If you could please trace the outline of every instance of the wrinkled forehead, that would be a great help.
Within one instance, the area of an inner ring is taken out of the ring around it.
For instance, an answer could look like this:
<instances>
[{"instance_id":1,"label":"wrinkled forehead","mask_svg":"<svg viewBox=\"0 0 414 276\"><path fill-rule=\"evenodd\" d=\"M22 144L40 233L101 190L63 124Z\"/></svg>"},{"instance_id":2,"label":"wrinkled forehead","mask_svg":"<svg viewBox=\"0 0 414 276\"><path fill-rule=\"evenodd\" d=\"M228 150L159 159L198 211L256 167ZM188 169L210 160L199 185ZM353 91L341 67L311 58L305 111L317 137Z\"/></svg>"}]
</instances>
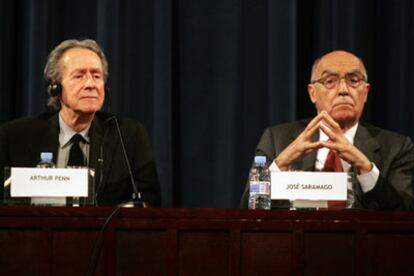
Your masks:
<instances>
[{"instance_id":1,"label":"wrinkled forehead","mask_svg":"<svg viewBox=\"0 0 414 276\"><path fill-rule=\"evenodd\" d=\"M353 55L345 52L339 53L331 53L326 55L322 57L316 66L315 71L315 76L319 77L328 73L333 74L344 75L350 73L359 73L366 76L366 71L364 66L360 59Z\"/></svg>"},{"instance_id":2,"label":"wrinkled forehead","mask_svg":"<svg viewBox=\"0 0 414 276\"><path fill-rule=\"evenodd\" d=\"M72 48L64 52L60 60L59 64L62 75L75 71L82 70L89 70L103 72L103 66L101 61L98 55L94 52L88 49L80 48Z\"/></svg>"}]
</instances>

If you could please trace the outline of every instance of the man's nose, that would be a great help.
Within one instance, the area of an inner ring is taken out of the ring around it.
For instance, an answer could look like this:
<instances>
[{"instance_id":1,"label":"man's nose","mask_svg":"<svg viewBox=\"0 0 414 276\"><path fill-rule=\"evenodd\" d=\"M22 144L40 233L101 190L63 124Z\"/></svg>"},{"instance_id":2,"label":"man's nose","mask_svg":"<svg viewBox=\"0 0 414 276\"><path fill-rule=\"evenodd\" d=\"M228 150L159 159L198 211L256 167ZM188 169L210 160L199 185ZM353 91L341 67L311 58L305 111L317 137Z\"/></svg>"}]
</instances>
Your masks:
<instances>
[{"instance_id":1,"label":"man's nose","mask_svg":"<svg viewBox=\"0 0 414 276\"><path fill-rule=\"evenodd\" d=\"M349 88L346 82L345 78L341 78L339 79L338 88L338 93L341 95L345 95L349 93Z\"/></svg>"},{"instance_id":2,"label":"man's nose","mask_svg":"<svg viewBox=\"0 0 414 276\"><path fill-rule=\"evenodd\" d=\"M96 83L95 78L94 80L93 75L88 73L88 74L85 75L85 86L90 87L90 86L94 86Z\"/></svg>"}]
</instances>

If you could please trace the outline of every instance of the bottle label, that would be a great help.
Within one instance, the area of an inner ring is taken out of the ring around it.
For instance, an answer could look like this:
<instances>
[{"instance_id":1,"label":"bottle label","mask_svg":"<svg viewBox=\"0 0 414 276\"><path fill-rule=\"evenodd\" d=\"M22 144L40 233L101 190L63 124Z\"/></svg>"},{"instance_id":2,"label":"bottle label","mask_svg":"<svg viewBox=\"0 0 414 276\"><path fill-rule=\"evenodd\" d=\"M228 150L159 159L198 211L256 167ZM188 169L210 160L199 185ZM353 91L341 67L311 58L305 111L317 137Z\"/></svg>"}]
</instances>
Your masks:
<instances>
[{"instance_id":1,"label":"bottle label","mask_svg":"<svg viewBox=\"0 0 414 276\"><path fill-rule=\"evenodd\" d=\"M270 194L270 182L268 181L251 181L250 184L250 193L261 194Z\"/></svg>"}]
</instances>

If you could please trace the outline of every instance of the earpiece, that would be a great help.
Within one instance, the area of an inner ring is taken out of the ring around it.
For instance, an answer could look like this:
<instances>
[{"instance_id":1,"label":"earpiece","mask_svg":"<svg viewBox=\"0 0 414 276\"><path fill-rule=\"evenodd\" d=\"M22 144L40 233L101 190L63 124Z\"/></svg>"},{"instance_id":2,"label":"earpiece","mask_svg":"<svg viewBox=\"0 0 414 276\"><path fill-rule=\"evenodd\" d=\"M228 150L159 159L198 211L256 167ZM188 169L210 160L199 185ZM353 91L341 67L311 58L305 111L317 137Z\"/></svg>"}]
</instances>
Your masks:
<instances>
[{"instance_id":1,"label":"earpiece","mask_svg":"<svg viewBox=\"0 0 414 276\"><path fill-rule=\"evenodd\" d=\"M47 89L49 94L49 95L54 97L59 95L60 94L62 90L62 86L60 82L59 82L54 81L49 84Z\"/></svg>"},{"instance_id":2,"label":"earpiece","mask_svg":"<svg viewBox=\"0 0 414 276\"><path fill-rule=\"evenodd\" d=\"M59 95L62 91L62 87L61 83L57 81L52 81L48 86L47 90L50 96L54 97ZM108 95L109 93L109 88L108 84L105 83L104 90L105 88L105 94Z\"/></svg>"}]
</instances>

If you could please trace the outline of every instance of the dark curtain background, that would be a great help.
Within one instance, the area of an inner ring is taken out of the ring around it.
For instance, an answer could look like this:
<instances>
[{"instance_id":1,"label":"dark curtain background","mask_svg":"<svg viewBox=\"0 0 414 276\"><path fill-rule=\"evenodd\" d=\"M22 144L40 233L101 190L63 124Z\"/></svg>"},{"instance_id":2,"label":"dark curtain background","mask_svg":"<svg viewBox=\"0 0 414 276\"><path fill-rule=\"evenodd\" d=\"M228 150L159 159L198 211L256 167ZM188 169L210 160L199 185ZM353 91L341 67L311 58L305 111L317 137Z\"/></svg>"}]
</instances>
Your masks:
<instances>
[{"instance_id":1,"label":"dark curtain background","mask_svg":"<svg viewBox=\"0 0 414 276\"><path fill-rule=\"evenodd\" d=\"M109 62L111 99L105 109L139 120L144 123L150 133L158 166L164 207L237 207L245 182L256 144L266 126L315 115L314 109L309 100L306 89L313 59L333 49L344 49L358 54L366 63L372 88L363 119L373 124L414 137L413 85L414 1L334 0L319 1L281 0L129 0L7 0L0 3L0 122L44 111L46 104L46 95L42 72L48 52L66 38L94 38L104 48Z\"/></svg>"}]
</instances>

